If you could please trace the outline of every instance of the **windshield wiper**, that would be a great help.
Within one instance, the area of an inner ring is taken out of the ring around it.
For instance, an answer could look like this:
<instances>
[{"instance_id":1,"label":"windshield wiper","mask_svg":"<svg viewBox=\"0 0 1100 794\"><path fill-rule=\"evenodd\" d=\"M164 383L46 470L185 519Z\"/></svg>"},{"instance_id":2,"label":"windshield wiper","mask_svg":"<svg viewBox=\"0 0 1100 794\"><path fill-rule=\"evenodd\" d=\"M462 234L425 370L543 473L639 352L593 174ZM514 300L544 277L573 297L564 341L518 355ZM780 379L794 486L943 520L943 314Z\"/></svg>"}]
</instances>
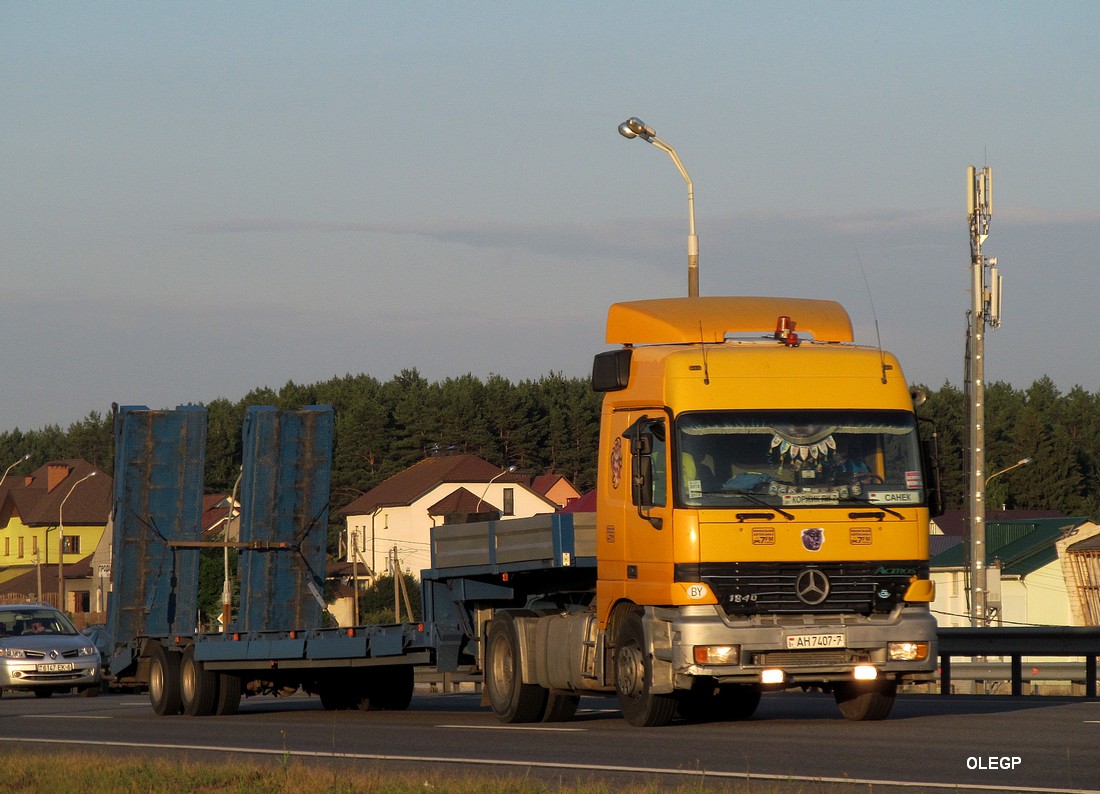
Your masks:
<instances>
[{"instance_id":1,"label":"windshield wiper","mask_svg":"<svg viewBox=\"0 0 1100 794\"><path fill-rule=\"evenodd\" d=\"M881 511L903 520L905 516L899 512L889 507L873 502L868 499L854 496L850 496L837 499L842 504L858 504L873 508L876 512Z\"/></svg>"},{"instance_id":2,"label":"windshield wiper","mask_svg":"<svg viewBox=\"0 0 1100 794\"><path fill-rule=\"evenodd\" d=\"M796 520L794 515L768 502L756 495L748 491L739 489L735 490L725 489L717 493L739 496L743 497L757 505L776 512L780 514L790 521Z\"/></svg>"}]
</instances>

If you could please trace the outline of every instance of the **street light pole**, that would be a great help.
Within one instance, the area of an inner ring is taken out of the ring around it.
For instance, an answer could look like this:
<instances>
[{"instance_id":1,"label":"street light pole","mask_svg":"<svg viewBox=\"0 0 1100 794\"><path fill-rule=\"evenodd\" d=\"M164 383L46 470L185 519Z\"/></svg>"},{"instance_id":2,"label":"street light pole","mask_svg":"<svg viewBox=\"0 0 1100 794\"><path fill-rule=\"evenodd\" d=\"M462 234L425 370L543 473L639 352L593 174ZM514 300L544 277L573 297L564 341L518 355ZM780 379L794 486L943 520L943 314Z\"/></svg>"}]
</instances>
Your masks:
<instances>
[{"instance_id":1,"label":"street light pole","mask_svg":"<svg viewBox=\"0 0 1100 794\"><path fill-rule=\"evenodd\" d=\"M59 529L58 584L58 609L64 613L64 604L65 592L64 579L64 554L63 547L64 543L63 510L65 503L78 486L85 481L96 475L95 470L73 484L59 506Z\"/></svg>"},{"instance_id":2,"label":"street light pole","mask_svg":"<svg viewBox=\"0 0 1100 794\"><path fill-rule=\"evenodd\" d=\"M688 254L688 297L699 297L698 239L696 233L693 188L693 183L673 147L657 137L653 129L636 117L632 117L618 126L619 133L628 139L641 138L669 154L687 184L689 217L689 230L687 246Z\"/></svg>"},{"instance_id":3,"label":"street light pole","mask_svg":"<svg viewBox=\"0 0 1100 794\"><path fill-rule=\"evenodd\" d=\"M490 487L493 482L506 474L516 471L517 466L513 465L502 471L490 479L477 503L475 509L475 515L479 514L480 507Z\"/></svg>"},{"instance_id":4,"label":"street light pole","mask_svg":"<svg viewBox=\"0 0 1100 794\"><path fill-rule=\"evenodd\" d=\"M998 471L988 476L985 481L986 486L996 477L1032 462L1032 457L1025 457L1016 463L1008 467Z\"/></svg>"},{"instance_id":5,"label":"street light pole","mask_svg":"<svg viewBox=\"0 0 1100 794\"><path fill-rule=\"evenodd\" d=\"M30 458L30 454L28 453L21 457L7 468L1 477L0 475L0 486L1 486L12 469Z\"/></svg>"}]
</instances>

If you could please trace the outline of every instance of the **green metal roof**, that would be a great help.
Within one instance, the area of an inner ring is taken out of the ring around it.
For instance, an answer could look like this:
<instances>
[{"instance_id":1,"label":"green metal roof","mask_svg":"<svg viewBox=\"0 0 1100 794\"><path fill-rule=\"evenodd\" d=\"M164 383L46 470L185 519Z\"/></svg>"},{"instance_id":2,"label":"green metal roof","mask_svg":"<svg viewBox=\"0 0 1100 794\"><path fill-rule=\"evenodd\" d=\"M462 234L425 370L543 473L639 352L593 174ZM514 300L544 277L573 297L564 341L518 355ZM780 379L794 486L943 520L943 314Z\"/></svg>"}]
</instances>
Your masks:
<instances>
[{"instance_id":1,"label":"green metal roof","mask_svg":"<svg viewBox=\"0 0 1100 794\"><path fill-rule=\"evenodd\" d=\"M1067 530L1074 528L1088 521L1088 517L1055 517L986 523L986 552L987 564L992 565L995 560L1000 560L1002 576L1026 576L1057 559L1056 542L1062 538ZM930 568L960 568L965 566L965 558L969 551L969 544L964 542L942 552L930 560Z\"/></svg>"}]
</instances>

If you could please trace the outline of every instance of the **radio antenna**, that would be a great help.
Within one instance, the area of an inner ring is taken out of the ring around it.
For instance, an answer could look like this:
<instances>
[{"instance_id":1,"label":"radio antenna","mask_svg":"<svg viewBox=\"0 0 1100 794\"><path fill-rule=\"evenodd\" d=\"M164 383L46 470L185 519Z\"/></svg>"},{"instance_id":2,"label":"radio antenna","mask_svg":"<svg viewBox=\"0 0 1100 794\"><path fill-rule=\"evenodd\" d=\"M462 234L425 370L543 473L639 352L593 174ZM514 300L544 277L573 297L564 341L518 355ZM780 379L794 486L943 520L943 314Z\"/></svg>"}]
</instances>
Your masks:
<instances>
[{"instance_id":1,"label":"radio antenna","mask_svg":"<svg viewBox=\"0 0 1100 794\"><path fill-rule=\"evenodd\" d=\"M702 355L704 376L704 385L710 385L709 372L709 366L707 356L706 341L704 337L703 327L700 319L699 323Z\"/></svg>"},{"instance_id":2,"label":"radio antenna","mask_svg":"<svg viewBox=\"0 0 1100 794\"><path fill-rule=\"evenodd\" d=\"M887 384L885 356L882 346L879 325L871 291L868 279L862 261L858 246L855 251L871 307L876 335L876 341L880 356L880 364L882 372L881 383Z\"/></svg>"}]
</instances>

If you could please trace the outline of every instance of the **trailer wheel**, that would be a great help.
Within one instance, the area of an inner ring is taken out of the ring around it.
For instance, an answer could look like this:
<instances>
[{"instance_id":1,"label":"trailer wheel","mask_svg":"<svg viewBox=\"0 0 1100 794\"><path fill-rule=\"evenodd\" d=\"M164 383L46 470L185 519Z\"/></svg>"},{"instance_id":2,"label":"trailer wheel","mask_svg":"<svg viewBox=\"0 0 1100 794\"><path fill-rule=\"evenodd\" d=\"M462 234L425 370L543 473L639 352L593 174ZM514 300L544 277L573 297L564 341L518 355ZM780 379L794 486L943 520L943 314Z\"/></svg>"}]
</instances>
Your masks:
<instances>
[{"instance_id":1,"label":"trailer wheel","mask_svg":"<svg viewBox=\"0 0 1100 794\"><path fill-rule=\"evenodd\" d=\"M218 703L218 691L219 675L206 669L204 664L195 658L195 647L192 645L187 648L183 655L180 665L180 699L184 714L188 716L208 716L214 713Z\"/></svg>"},{"instance_id":2,"label":"trailer wheel","mask_svg":"<svg viewBox=\"0 0 1100 794\"><path fill-rule=\"evenodd\" d=\"M179 713L181 708L180 685L180 653L167 650L164 646L156 645L153 649L150 660L149 681L149 697L154 712L159 715L173 715Z\"/></svg>"},{"instance_id":3,"label":"trailer wheel","mask_svg":"<svg viewBox=\"0 0 1100 794\"><path fill-rule=\"evenodd\" d=\"M656 694L651 691L652 671L652 661L646 650L645 636L642 618L644 613L640 607L619 609L614 626L616 687L619 702L625 719L631 724L638 727L655 727L668 724L676 712L677 700L673 694Z\"/></svg>"},{"instance_id":4,"label":"trailer wheel","mask_svg":"<svg viewBox=\"0 0 1100 794\"><path fill-rule=\"evenodd\" d=\"M497 612L490 622L487 633L484 683L492 709L500 720L507 723L535 722L542 719L546 709L549 691L537 685L522 683L519 642L515 621L516 615L525 613Z\"/></svg>"},{"instance_id":5,"label":"trailer wheel","mask_svg":"<svg viewBox=\"0 0 1100 794\"><path fill-rule=\"evenodd\" d=\"M854 721L868 721L885 719L891 711L896 695L896 681L862 684L858 682L847 682L835 685L833 689L835 699L841 713L846 719Z\"/></svg>"},{"instance_id":6,"label":"trailer wheel","mask_svg":"<svg viewBox=\"0 0 1100 794\"><path fill-rule=\"evenodd\" d=\"M238 710L242 694L242 682L239 676L224 673L219 675L217 704L214 713L220 716L236 714Z\"/></svg>"}]
</instances>

